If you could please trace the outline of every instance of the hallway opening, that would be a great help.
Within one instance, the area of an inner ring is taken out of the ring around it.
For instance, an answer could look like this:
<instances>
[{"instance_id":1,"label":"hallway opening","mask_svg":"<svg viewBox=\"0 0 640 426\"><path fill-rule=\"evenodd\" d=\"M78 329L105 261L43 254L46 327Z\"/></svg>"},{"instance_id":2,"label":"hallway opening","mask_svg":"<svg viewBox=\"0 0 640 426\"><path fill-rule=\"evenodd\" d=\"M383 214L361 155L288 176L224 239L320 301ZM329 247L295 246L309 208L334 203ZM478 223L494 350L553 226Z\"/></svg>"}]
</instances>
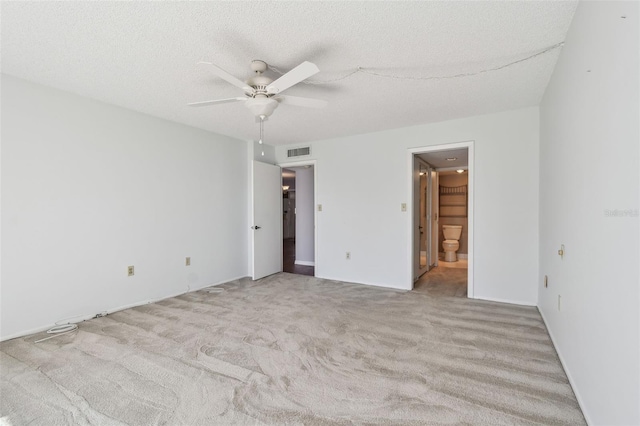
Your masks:
<instances>
[{"instance_id":1,"label":"hallway opening","mask_svg":"<svg viewBox=\"0 0 640 426\"><path fill-rule=\"evenodd\" d=\"M315 225L314 202L314 165L302 165L282 168L283 232L283 271L302 275L315 276Z\"/></svg>"}]
</instances>

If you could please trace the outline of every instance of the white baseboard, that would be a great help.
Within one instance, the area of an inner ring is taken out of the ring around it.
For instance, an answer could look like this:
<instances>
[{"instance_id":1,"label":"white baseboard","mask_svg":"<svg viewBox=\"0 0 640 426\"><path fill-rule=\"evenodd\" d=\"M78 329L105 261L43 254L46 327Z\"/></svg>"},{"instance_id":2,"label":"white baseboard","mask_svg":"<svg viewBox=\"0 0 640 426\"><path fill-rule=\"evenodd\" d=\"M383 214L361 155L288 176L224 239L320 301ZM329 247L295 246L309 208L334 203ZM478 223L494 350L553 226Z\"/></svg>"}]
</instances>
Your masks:
<instances>
[{"instance_id":1,"label":"white baseboard","mask_svg":"<svg viewBox=\"0 0 640 426\"><path fill-rule=\"evenodd\" d=\"M226 279L212 284L208 284L197 288L191 289L188 291L190 292L202 290L202 289L214 286L225 284L227 283L245 278L250 278L250 276L248 275L244 275L238 277ZM174 297L176 296L171 296Z\"/></svg>"},{"instance_id":2,"label":"white baseboard","mask_svg":"<svg viewBox=\"0 0 640 426\"><path fill-rule=\"evenodd\" d=\"M179 296L191 292L198 291L204 288L210 287L245 278L245 276L240 276L242 277L230 278L213 284L209 284L196 288L192 288L188 287L186 291L181 292L153 299L150 299L99 311L99 312L91 314L81 315L67 319L60 320L55 323L19 332L0 338L0 342L30 335L48 330L59 324L56 323L72 324L76 324L96 317L96 315L107 315L127 309L135 307L149 304Z\"/></svg>"},{"instance_id":3,"label":"white baseboard","mask_svg":"<svg viewBox=\"0 0 640 426\"><path fill-rule=\"evenodd\" d=\"M490 301L495 302L511 304L524 306L535 307L537 307L535 303L520 301L504 299L493 298L485 297L473 297L473 299Z\"/></svg>"},{"instance_id":4,"label":"white baseboard","mask_svg":"<svg viewBox=\"0 0 640 426\"><path fill-rule=\"evenodd\" d=\"M537 309L542 319L551 341L557 354L567 378L576 398L583 415L588 425L592 425L594 424L589 417L585 407L584 401L577 389L575 383L560 351L559 350L552 332L548 325L543 312L537 305Z\"/></svg>"},{"instance_id":5,"label":"white baseboard","mask_svg":"<svg viewBox=\"0 0 640 426\"><path fill-rule=\"evenodd\" d=\"M316 278L322 279L342 282L352 284L362 285L383 288L391 290L397 290L405 292L413 290L411 288L407 288L392 286L386 284L367 282L359 282L349 281L345 279L328 277L326 276L316 276Z\"/></svg>"},{"instance_id":6,"label":"white baseboard","mask_svg":"<svg viewBox=\"0 0 640 426\"><path fill-rule=\"evenodd\" d=\"M0 340L0 342L8 341L9 340L26 336L46 331L57 325L58 324L51 324L49 325L35 328L4 336ZM95 314L89 315L81 317L79 316L73 321L68 321L68 323L79 323L89 319L93 318L97 315Z\"/></svg>"},{"instance_id":7,"label":"white baseboard","mask_svg":"<svg viewBox=\"0 0 640 426\"><path fill-rule=\"evenodd\" d=\"M315 262L313 261L309 261L295 260L295 262L293 262L297 265L308 266L315 266Z\"/></svg>"}]
</instances>

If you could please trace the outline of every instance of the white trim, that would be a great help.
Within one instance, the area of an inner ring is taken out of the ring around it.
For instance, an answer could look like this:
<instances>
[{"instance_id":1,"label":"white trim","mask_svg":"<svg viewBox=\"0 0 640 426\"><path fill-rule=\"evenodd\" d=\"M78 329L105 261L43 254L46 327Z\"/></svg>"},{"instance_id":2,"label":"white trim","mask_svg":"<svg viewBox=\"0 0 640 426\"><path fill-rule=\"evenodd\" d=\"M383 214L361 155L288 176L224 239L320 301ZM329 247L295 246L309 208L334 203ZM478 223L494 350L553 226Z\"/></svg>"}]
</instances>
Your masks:
<instances>
[{"instance_id":1,"label":"white trim","mask_svg":"<svg viewBox=\"0 0 640 426\"><path fill-rule=\"evenodd\" d=\"M475 297L475 299L493 302L503 303L507 304L518 305L532 307L536 307L536 304L533 304L530 302L521 301L513 300L496 298L484 297L477 296L479 297Z\"/></svg>"},{"instance_id":2,"label":"white trim","mask_svg":"<svg viewBox=\"0 0 640 426\"><path fill-rule=\"evenodd\" d=\"M320 277L316 275L316 278L350 284L368 286L372 286L392 290L404 292L411 291L413 288L405 288L390 286L388 284L384 284L371 282L360 282L350 281L343 279L339 278L325 277L327 276Z\"/></svg>"},{"instance_id":3,"label":"white trim","mask_svg":"<svg viewBox=\"0 0 640 426\"><path fill-rule=\"evenodd\" d=\"M295 259L294 264L298 265L307 266L315 266L315 262L311 261L306 261L296 260Z\"/></svg>"},{"instance_id":4,"label":"white trim","mask_svg":"<svg viewBox=\"0 0 640 426\"><path fill-rule=\"evenodd\" d=\"M252 157L249 161L249 181L248 181L250 189L248 192L248 209L249 207L248 216L248 221L247 226L251 228L254 224L254 187L253 183L254 173L254 164L253 166L254 161ZM249 250L248 257L248 263L247 267L248 275L252 277L254 276L254 232L250 231L247 233L248 237L248 246Z\"/></svg>"},{"instance_id":5,"label":"white trim","mask_svg":"<svg viewBox=\"0 0 640 426\"><path fill-rule=\"evenodd\" d=\"M556 342L550 328L547 326L547 322L542 310L536 306L537 309L542 319L548 334L560 361L580 408L587 424L592 425L594 424L588 415L584 401L577 388L565 361L561 353L558 349Z\"/></svg>"},{"instance_id":6,"label":"white trim","mask_svg":"<svg viewBox=\"0 0 640 426\"><path fill-rule=\"evenodd\" d=\"M474 264L473 260L474 244L474 222L473 224L474 211L474 140L453 143L410 148L407 150L408 154L408 173L409 203L408 210L412 211L414 205L413 194L413 156L416 154L437 151L444 151L452 149L468 148L468 213L467 217L468 227L468 257L467 280L467 298L474 298ZM408 258L409 270L409 289L413 289L413 263L414 259L413 236L413 218L409 218L407 226L408 230L410 249Z\"/></svg>"},{"instance_id":7,"label":"white trim","mask_svg":"<svg viewBox=\"0 0 640 426\"><path fill-rule=\"evenodd\" d=\"M309 165L313 166L313 173L314 179L313 186L314 206L313 210L314 214L314 259L313 266L318 265L318 212L316 206L319 204L317 196L318 193L317 188L317 160L308 159L310 160L302 160L291 162L283 162L276 164L282 168L305 166ZM314 273L317 278L318 274L318 269L316 266Z\"/></svg>"},{"instance_id":8,"label":"white trim","mask_svg":"<svg viewBox=\"0 0 640 426\"><path fill-rule=\"evenodd\" d=\"M136 302L114 308L106 309L93 314L80 315L66 319L59 320L55 323L43 326L1 337L0 342L22 337L45 331L61 323L72 324L70 323L77 324L94 318L99 314L104 314L109 315L124 310L136 307L154 303L164 300L170 299L188 293L198 291L202 289L227 283L247 277L245 275L234 278L226 279L217 283L205 285L197 288L192 289L188 287L187 291L184 291L163 297Z\"/></svg>"},{"instance_id":9,"label":"white trim","mask_svg":"<svg viewBox=\"0 0 640 426\"><path fill-rule=\"evenodd\" d=\"M430 270L430 259L425 259L426 263L424 267L421 267L421 258L422 254L418 257L415 252L416 248L421 252L420 247L420 241L416 241L418 230L414 222L414 234L412 238L412 251L414 259L414 265L412 274L414 275L413 279L414 283L420 279L420 277ZM416 216L419 222L420 218L421 205L413 204L413 208L411 212L412 222L416 220ZM416 156L417 163L421 166L426 166L428 170L436 170L433 166L421 158ZM415 170L415 161L412 165L412 179L415 178L414 173L420 170ZM430 256L431 255L430 251L432 247L431 241L429 241L429 249L425 252ZM416 188L412 187L415 183L411 185L414 196ZM432 227L431 221L430 219L428 226ZM418 186L421 187L421 182L418 180ZM430 193L432 189L428 188L428 192ZM419 187L418 192L422 195ZM429 182L430 177L427 181Z\"/></svg>"}]
</instances>

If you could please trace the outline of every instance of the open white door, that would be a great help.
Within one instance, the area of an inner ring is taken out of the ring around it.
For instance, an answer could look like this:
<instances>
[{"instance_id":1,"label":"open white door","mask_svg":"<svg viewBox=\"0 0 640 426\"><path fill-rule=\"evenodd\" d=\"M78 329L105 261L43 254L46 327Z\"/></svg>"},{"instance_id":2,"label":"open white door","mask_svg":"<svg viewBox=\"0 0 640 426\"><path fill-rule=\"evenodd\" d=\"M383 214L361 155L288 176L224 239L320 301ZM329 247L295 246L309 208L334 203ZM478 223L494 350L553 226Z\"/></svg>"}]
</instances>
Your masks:
<instances>
[{"instance_id":1,"label":"open white door","mask_svg":"<svg viewBox=\"0 0 640 426\"><path fill-rule=\"evenodd\" d=\"M260 162L253 161L252 168L252 223L251 227L252 255L252 279L257 280L266 276L282 271L282 180L280 167Z\"/></svg>"},{"instance_id":2,"label":"open white door","mask_svg":"<svg viewBox=\"0 0 640 426\"><path fill-rule=\"evenodd\" d=\"M439 235L439 175L435 170L431 170L431 198L430 217L431 235L430 266L438 266L439 240L438 242Z\"/></svg>"},{"instance_id":3,"label":"open white door","mask_svg":"<svg viewBox=\"0 0 640 426\"><path fill-rule=\"evenodd\" d=\"M414 204L414 281L418 280L421 276L429 270L429 255L431 228L429 224L429 218L428 211L430 198L428 198L431 178L430 170L430 166L415 155L413 168L414 182L413 190L414 194L413 202Z\"/></svg>"}]
</instances>

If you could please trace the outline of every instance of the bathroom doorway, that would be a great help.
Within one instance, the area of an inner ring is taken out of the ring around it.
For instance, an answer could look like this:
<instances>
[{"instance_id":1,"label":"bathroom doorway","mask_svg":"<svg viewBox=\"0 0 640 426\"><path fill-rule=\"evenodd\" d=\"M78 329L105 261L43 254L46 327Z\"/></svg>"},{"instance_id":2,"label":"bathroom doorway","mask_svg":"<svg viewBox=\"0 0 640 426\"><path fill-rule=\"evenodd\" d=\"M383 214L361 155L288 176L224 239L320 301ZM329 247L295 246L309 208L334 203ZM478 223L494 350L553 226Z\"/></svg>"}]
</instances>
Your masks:
<instances>
[{"instance_id":1,"label":"bathroom doorway","mask_svg":"<svg viewBox=\"0 0 640 426\"><path fill-rule=\"evenodd\" d=\"M419 291L426 291L433 295L461 296L473 298L473 141L419 148L409 150L411 165L412 218L411 223L412 247L412 266L413 288Z\"/></svg>"}]
</instances>

